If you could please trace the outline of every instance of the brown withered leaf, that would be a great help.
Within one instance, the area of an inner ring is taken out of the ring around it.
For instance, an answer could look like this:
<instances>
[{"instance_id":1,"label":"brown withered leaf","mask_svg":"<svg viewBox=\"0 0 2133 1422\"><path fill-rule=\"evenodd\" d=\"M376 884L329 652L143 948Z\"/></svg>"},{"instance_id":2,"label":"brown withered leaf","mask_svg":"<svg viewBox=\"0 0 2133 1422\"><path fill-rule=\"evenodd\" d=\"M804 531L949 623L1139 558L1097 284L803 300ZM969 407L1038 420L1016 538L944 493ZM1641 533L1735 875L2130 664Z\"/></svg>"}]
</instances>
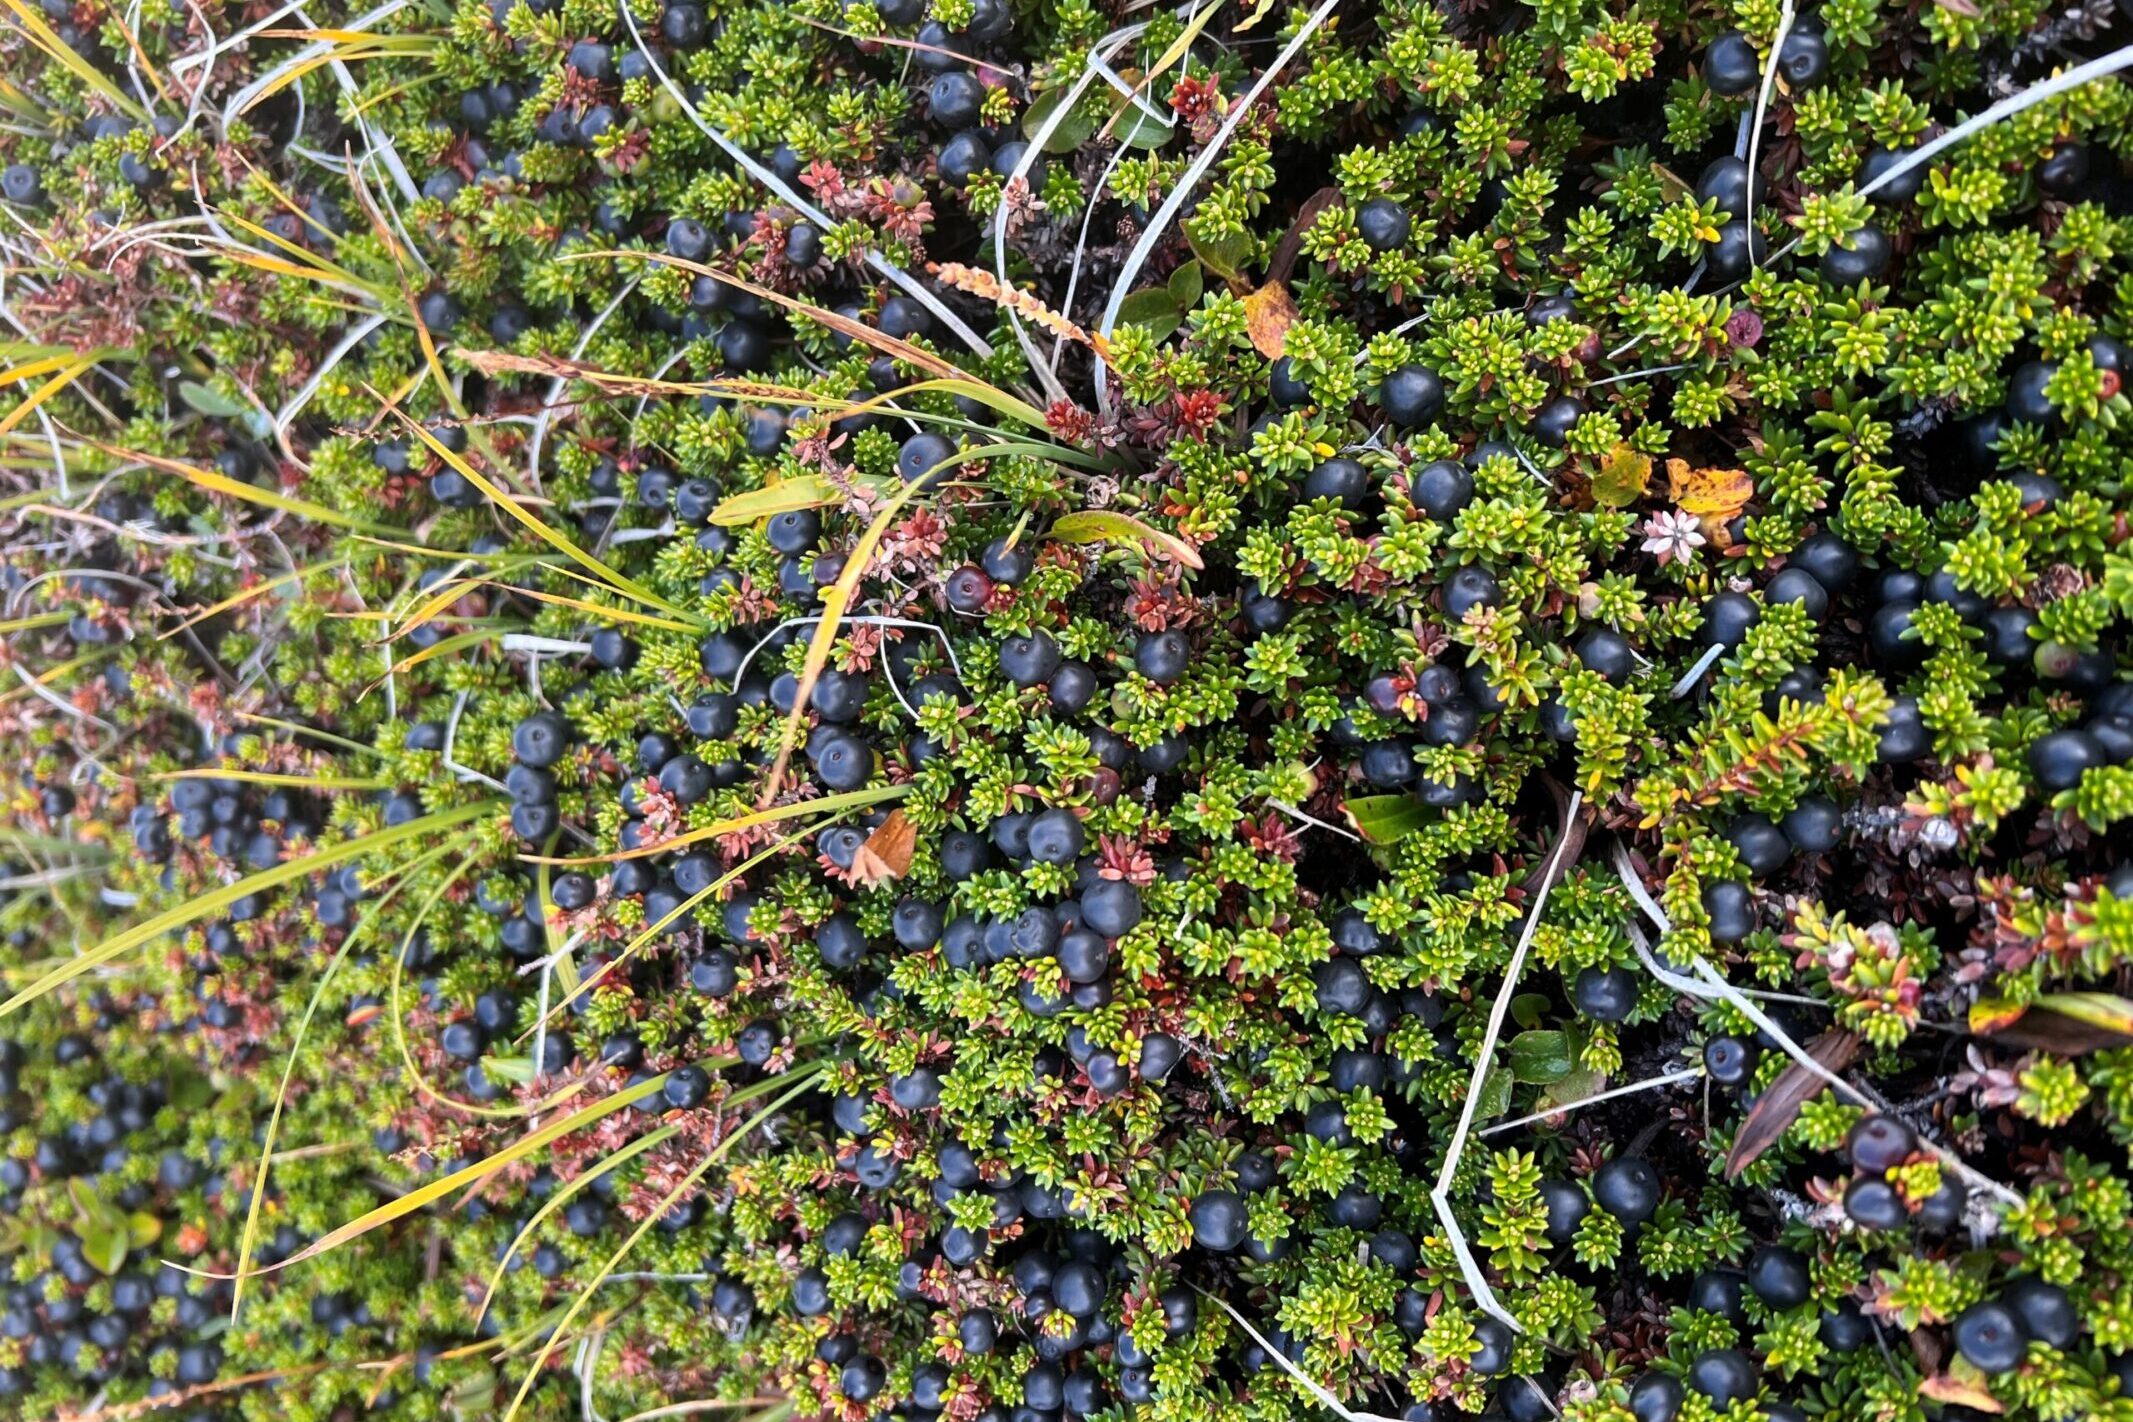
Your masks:
<instances>
[{"instance_id":1,"label":"brown withered leaf","mask_svg":"<svg viewBox=\"0 0 2133 1422\"><path fill-rule=\"evenodd\" d=\"M1743 1119L1724 1167L1730 1180L1778 1141L1806 1103L1827 1084L1822 1078L1795 1061L1780 1074ZM1856 1034L1842 1029L1825 1032L1806 1045L1805 1052L1831 1074L1841 1073L1858 1057L1863 1040Z\"/></svg>"},{"instance_id":2,"label":"brown withered leaf","mask_svg":"<svg viewBox=\"0 0 2133 1422\"><path fill-rule=\"evenodd\" d=\"M1285 283L1271 280L1244 298L1249 336L1256 350L1269 361L1284 355L1286 331L1298 316L1298 309Z\"/></svg>"},{"instance_id":3,"label":"brown withered leaf","mask_svg":"<svg viewBox=\"0 0 2133 1422\"><path fill-rule=\"evenodd\" d=\"M914 855L916 839L915 828L900 808L892 811L855 853L851 873L856 882L870 886L898 879L908 872Z\"/></svg>"},{"instance_id":4,"label":"brown withered leaf","mask_svg":"<svg viewBox=\"0 0 2133 1422\"><path fill-rule=\"evenodd\" d=\"M1920 1394L1924 1397L1986 1413L1998 1415L2004 1412L2004 1407L1980 1382L1973 1383L1951 1375L1939 1375L1925 1379L1919 1386Z\"/></svg>"},{"instance_id":5,"label":"brown withered leaf","mask_svg":"<svg viewBox=\"0 0 2133 1422\"><path fill-rule=\"evenodd\" d=\"M1971 1005L1968 1024L1973 1035L1989 1037L1998 1044L2071 1056L2133 1044L2133 1003L2111 994L2092 992L2049 993L2027 1004L1996 998L1983 998Z\"/></svg>"}]
</instances>

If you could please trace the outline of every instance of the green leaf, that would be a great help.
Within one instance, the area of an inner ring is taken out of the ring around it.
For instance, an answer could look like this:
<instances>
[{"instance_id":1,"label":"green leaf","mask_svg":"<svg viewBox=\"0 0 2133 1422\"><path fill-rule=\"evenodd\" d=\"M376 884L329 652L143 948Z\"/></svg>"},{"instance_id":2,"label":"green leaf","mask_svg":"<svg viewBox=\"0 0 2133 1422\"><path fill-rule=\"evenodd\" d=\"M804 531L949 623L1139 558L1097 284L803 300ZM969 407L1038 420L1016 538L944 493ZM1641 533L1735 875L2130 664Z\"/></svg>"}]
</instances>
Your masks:
<instances>
[{"instance_id":1,"label":"green leaf","mask_svg":"<svg viewBox=\"0 0 2133 1422\"><path fill-rule=\"evenodd\" d=\"M1520 1033L1509 1041L1508 1054L1511 1073L1518 1082L1526 1084L1547 1084L1561 1080L1569 1074L1574 1065L1568 1037L1559 1030L1528 1030Z\"/></svg>"},{"instance_id":2,"label":"green leaf","mask_svg":"<svg viewBox=\"0 0 2133 1422\"><path fill-rule=\"evenodd\" d=\"M100 1225L83 1231L80 1236L84 1258L100 1272L108 1276L117 1274L124 1264L129 1250L128 1234L124 1226L112 1227Z\"/></svg>"},{"instance_id":3,"label":"green leaf","mask_svg":"<svg viewBox=\"0 0 2133 1422\"><path fill-rule=\"evenodd\" d=\"M1197 570L1205 566L1196 549L1174 535L1154 528L1131 516L1111 511L1087 511L1065 515L1056 521L1046 537L1070 544L1112 543L1132 545L1156 552L1181 565Z\"/></svg>"},{"instance_id":4,"label":"green leaf","mask_svg":"<svg viewBox=\"0 0 2133 1422\"><path fill-rule=\"evenodd\" d=\"M1194 236L1188 228L1188 242L1196 256L1205 267L1232 282L1242 282L1244 265L1253 250L1249 233L1243 231L1205 239Z\"/></svg>"},{"instance_id":5,"label":"green leaf","mask_svg":"<svg viewBox=\"0 0 2133 1422\"><path fill-rule=\"evenodd\" d=\"M493 1081L507 1081L517 1085L529 1085L535 1078L534 1064L530 1056L490 1057L483 1057L480 1063L484 1076Z\"/></svg>"},{"instance_id":6,"label":"green leaf","mask_svg":"<svg viewBox=\"0 0 2133 1422\"><path fill-rule=\"evenodd\" d=\"M1513 997L1508 1010L1513 1021L1523 1028L1538 1028L1544 1020L1552 1000L1545 993L1520 993Z\"/></svg>"},{"instance_id":7,"label":"green leaf","mask_svg":"<svg viewBox=\"0 0 2133 1422\"><path fill-rule=\"evenodd\" d=\"M103 1200L89 1181L81 1176L68 1179L67 1188L70 1201L81 1224L79 1231L85 1233L90 1230L111 1231L122 1229L124 1216L114 1207Z\"/></svg>"},{"instance_id":8,"label":"green leaf","mask_svg":"<svg viewBox=\"0 0 2133 1422\"><path fill-rule=\"evenodd\" d=\"M1168 284L1169 295L1181 312L1188 311L1198 305L1204 289L1204 266L1196 260L1181 265L1172 275Z\"/></svg>"},{"instance_id":9,"label":"green leaf","mask_svg":"<svg viewBox=\"0 0 2133 1422\"><path fill-rule=\"evenodd\" d=\"M1176 121L1160 122L1137 106L1133 104L1114 125L1113 133L1124 146L1150 151L1158 150L1167 145L1180 130Z\"/></svg>"},{"instance_id":10,"label":"green leaf","mask_svg":"<svg viewBox=\"0 0 2133 1422\"><path fill-rule=\"evenodd\" d=\"M1554 1083L1545 1085L1533 1104L1536 1112L1546 1111L1590 1097L1605 1089L1607 1079L1604 1073L1585 1068L1576 1068Z\"/></svg>"},{"instance_id":11,"label":"green leaf","mask_svg":"<svg viewBox=\"0 0 2133 1422\"><path fill-rule=\"evenodd\" d=\"M1390 844L1420 829L1431 821L1432 813L1412 796L1395 794L1352 798L1343 802L1343 811L1364 839L1375 844Z\"/></svg>"},{"instance_id":12,"label":"green leaf","mask_svg":"<svg viewBox=\"0 0 2133 1422\"><path fill-rule=\"evenodd\" d=\"M1123 322L1148 328L1158 340L1174 332L1182 322L1182 314L1168 290L1160 287L1151 287L1132 293L1119 306L1119 319Z\"/></svg>"},{"instance_id":13,"label":"green leaf","mask_svg":"<svg viewBox=\"0 0 2133 1422\"><path fill-rule=\"evenodd\" d=\"M458 827L482 815L497 813L498 801L481 801L450 810L437 812L301 856L189 900L168 911L118 933L92 949L68 959L0 1003L0 1018L6 1017L27 1004L157 938L220 911L241 898L309 876L334 865Z\"/></svg>"},{"instance_id":14,"label":"green leaf","mask_svg":"<svg viewBox=\"0 0 2133 1422\"><path fill-rule=\"evenodd\" d=\"M1514 1083L1512 1073L1499 1066L1492 1066L1484 1079L1477 1109L1477 1119L1491 1119L1502 1115L1510 1108Z\"/></svg>"},{"instance_id":15,"label":"green leaf","mask_svg":"<svg viewBox=\"0 0 2133 1422\"><path fill-rule=\"evenodd\" d=\"M182 401L195 411L207 416L227 419L241 417L251 412L249 406L223 395L209 386L196 381L187 380L180 383L178 392Z\"/></svg>"},{"instance_id":16,"label":"green leaf","mask_svg":"<svg viewBox=\"0 0 2133 1422\"><path fill-rule=\"evenodd\" d=\"M1084 101L1061 120L1043 147L1045 152L1059 154L1074 152L1101 126L1102 118L1095 105ZM1024 136L1032 142L1070 90L1064 88L1037 96L1026 110L1023 126Z\"/></svg>"},{"instance_id":17,"label":"green leaf","mask_svg":"<svg viewBox=\"0 0 2133 1422\"><path fill-rule=\"evenodd\" d=\"M711 521L714 525L731 526L750 524L782 513L826 506L838 502L843 495L820 474L803 474L757 489L734 495L722 501L712 512Z\"/></svg>"},{"instance_id":18,"label":"green leaf","mask_svg":"<svg viewBox=\"0 0 2133 1422\"><path fill-rule=\"evenodd\" d=\"M2133 1043L2133 1001L2102 992L2047 993L2027 1004L2000 998L1983 998L1971 1005L1968 1026L1973 1034L1991 1037L2010 1045L2032 1048L2069 1056Z\"/></svg>"}]
</instances>

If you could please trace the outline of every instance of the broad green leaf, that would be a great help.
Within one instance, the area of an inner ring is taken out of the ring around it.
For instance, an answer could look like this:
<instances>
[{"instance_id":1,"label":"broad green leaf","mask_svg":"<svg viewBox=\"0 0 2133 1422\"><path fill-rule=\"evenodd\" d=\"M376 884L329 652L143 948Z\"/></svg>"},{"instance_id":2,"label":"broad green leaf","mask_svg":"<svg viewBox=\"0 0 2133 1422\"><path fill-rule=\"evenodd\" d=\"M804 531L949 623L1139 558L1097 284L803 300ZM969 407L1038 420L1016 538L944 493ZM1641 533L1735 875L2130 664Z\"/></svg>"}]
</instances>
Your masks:
<instances>
[{"instance_id":1,"label":"broad green leaf","mask_svg":"<svg viewBox=\"0 0 2133 1422\"><path fill-rule=\"evenodd\" d=\"M123 1266L129 1251L129 1237L123 1225L115 1226L100 1224L82 1231L80 1238L84 1258L102 1274L109 1276L117 1274Z\"/></svg>"},{"instance_id":2,"label":"broad green leaf","mask_svg":"<svg viewBox=\"0 0 2133 1422\"><path fill-rule=\"evenodd\" d=\"M1043 150L1048 153L1063 154L1075 151L1102 126L1103 117L1086 92L1073 111L1062 118L1046 142ZM1033 141L1070 91L1067 87L1036 96L1024 114L1023 129L1025 138Z\"/></svg>"},{"instance_id":3,"label":"broad green leaf","mask_svg":"<svg viewBox=\"0 0 2133 1422\"><path fill-rule=\"evenodd\" d=\"M1543 1085L1561 1080L1569 1074L1574 1065L1567 1036L1559 1030L1527 1030L1513 1037L1508 1045L1508 1057L1512 1075L1519 1083Z\"/></svg>"},{"instance_id":4,"label":"broad green leaf","mask_svg":"<svg viewBox=\"0 0 2133 1422\"><path fill-rule=\"evenodd\" d=\"M1204 289L1204 266L1196 260L1183 264L1172 274L1167 287L1168 293L1182 313L1198 305Z\"/></svg>"},{"instance_id":5,"label":"broad green leaf","mask_svg":"<svg viewBox=\"0 0 2133 1422\"><path fill-rule=\"evenodd\" d=\"M187 380L180 383L178 392L182 401L192 409L204 415L223 419L238 418L251 413L251 408L243 403L225 396L211 387L197 381Z\"/></svg>"},{"instance_id":6,"label":"broad green leaf","mask_svg":"<svg viewBox=\"0 0 2133 1422\"><path fill-rule=\"evenodd\" d=\"M1513 997L1509 1007L1510 1016L1521 1028L1536 1028L1541 1025L1552 1002L1548 995L1540 993L1519 993Z\"/></svg>"},{"instance_id":7,"label":"broad green leaf","mask_svg":"<svg viewBox=\"0 0 2133 1422\"><path fill-rule=\"evenodd\" d=\"M1488 1120L1502 1115L1510 1108L1514 1084L1513 1073L1500 1066L1492 1066L1484 1079L1477 1109L1477 1119Z\"/></svg>"},{"instance_id":8,"label":"broad green leaf","mask_svg":"<svg viewBox=\"0 0 2133 1422\"><path fill-rule=\"evenodd\" d=\"M1214 238L1201 238L1193 234L1188 223L1187 236L1192 250L1205 267L1233 283L1243 283L1244 269L1254 248L1248 232Z\"/></svg>"},{"instance_id":9,"label":"broad green leaf","mask_svg":"<svg viewBox=\"0 0 2133 1422\"><path fill-rule=\"evenodd\" d=\"M832 505L842 498L841 492L820 474L801 474L758 489L736 494L721 501L711 515L711 523L722 526L746 525L783 513Z\"/></svg>"},{"instance_id":10,"label":"broad green leaf","mask_svg":"<svg viewBox=\"0 0 2133 1422\"><path fill-rule=\"evenodd\" d=\"M1375 844L1391 844L1431 822L1432 812L1413 796L1394 794L1351 798L1344 802L1343 811L1364 839Z\"/></svg>"}]
</instances>

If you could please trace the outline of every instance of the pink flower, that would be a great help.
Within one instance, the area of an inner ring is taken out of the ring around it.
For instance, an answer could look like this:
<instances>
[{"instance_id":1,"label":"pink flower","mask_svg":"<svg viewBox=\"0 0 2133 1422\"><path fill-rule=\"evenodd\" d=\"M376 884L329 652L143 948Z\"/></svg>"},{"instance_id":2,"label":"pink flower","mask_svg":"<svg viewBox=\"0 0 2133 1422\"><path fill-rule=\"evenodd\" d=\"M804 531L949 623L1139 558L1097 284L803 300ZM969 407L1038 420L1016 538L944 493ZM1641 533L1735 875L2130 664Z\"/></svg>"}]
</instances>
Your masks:
<instances>
[{"instance_id":1,"label":"pink flower","mask_svg":"<svg viewBox=\"0 0 2133 1422\"><path fill-rule=\"evenodd\" d=\"M1643 551L1652 554L1662 566L1672 562L1688 563L1694 560L1696 550L1706 542L1694 516L1677 510L1667 510L1652 515L1643 523Z\"/></svg>"}]
</instances>

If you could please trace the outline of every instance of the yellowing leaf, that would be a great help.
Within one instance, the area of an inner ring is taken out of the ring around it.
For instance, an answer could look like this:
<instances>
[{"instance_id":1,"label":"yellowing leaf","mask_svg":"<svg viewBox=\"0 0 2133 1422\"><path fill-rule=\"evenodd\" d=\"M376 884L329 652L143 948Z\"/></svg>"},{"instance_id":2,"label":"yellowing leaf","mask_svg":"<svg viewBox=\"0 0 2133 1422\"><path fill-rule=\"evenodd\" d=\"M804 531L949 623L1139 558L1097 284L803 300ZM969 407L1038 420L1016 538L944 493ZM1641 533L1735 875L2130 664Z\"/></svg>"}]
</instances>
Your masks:
<instances>
[{"instance_id":1,"label":"yellowing leaf","mask_svg":"<svg viewBox=\"0 0 2133 1422\"><path fill-rule=\"evenodd\" d=\"M1648 490L1652 469L1652 459L1626 444L1618 444L1603 457L1591 481L1591 489L1596 502L1608 508L1624 508L1640 499Z\"/></svg>"},{"instance_id":2,"label":"yellowing leaf","mask_svg":"<svg viewBox=\"0 0 2133 1422\"><path fill-rule=\"evenodd\" d=\"M1256 350L1269 361L1284 355L1286 331L1298 316L1298 310L1285 282L1271 281L1244 297L1248 332Z\"/></svg>"},{"instance_id":3,"label":"yellowing leaf","mask_svg":"<svg viewBox=\"0 0 2133 1422\"><path fill-rule=\"evenodd\" d=\"M1668 459L1667 464L1669 479L1669 497L1686 512L1722 523L1737 515L1754 495L1753 482L1744 470L1720 468L1691 468L1686 460Z\"/></svg>"},{"instance_id":4,"label":"yellowing leaf","mask_svg":"<svg viewBox=\"0 0 2133 1422\"><path fill-rule=\"evenodd\" d=\"M1085 511L1064 515L1055 522L1047 536L1056 541L1074 544L1107 543L1136 544L1196 571L1204 567L1204 562L1193 546L1172 534L1152 527L1128 515L1110 511Z\"/></svg>"}]
</instances>

